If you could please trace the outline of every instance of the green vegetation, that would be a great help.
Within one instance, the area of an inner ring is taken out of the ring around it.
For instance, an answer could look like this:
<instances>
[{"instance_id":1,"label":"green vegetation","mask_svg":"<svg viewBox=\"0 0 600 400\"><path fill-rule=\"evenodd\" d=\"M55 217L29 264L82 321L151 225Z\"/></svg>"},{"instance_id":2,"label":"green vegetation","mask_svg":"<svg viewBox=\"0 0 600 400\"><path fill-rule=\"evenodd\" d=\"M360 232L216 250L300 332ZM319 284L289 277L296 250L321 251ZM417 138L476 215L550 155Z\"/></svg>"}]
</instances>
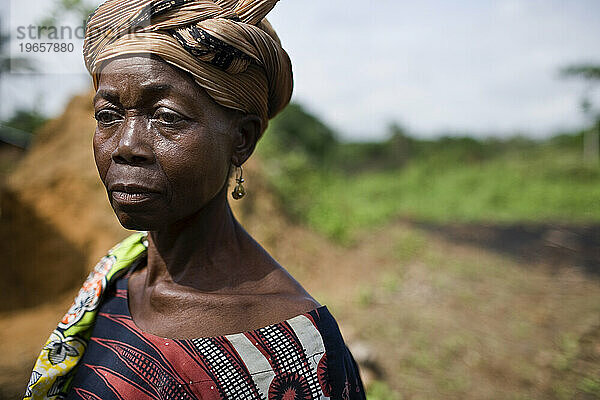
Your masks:
<instances>
[{"instance_id":1,"label":"green vegetation","mask_svg":"<svg viewBox=\"0 0 600 400\"><path fill-rule=\"evenodd\" d=\"M26 133L32 134L46 122L48 118L35 108L30 110L26 109L20 109L16 110L13 114L7 121L3 122L3 125Z\"/></svg>"},{"instance_id":2,"label":"green vegetation","mask_svg":"<svg viewBox=\"0 0 600 400\"><path fill-rule=\"evenodd\" d=\"M29 146L34 133L41 127L48 119L36 110L17 110L9 120L5 121L0 121L0 143L8 143L19 148L25 149ZM14 166L14 160L10 159L3 159L0 167L0 171L6 172Z\"/></svg>"},{"instance_id":3,"label":"green vegetation","mask_svg":"<svg viewBox=\"0 0 600 400\"><path fill-rule=\"evenodd\" d=\"M390 389L388 385L384 382L379 381L375 381L368 386L367 395L368 400L400 400L400 395Z\"/></svg>"},{"instance_id":4,"label":"green vegetation","mask_svg":"<svg viewBox=\"0 0 600 400\"><path fill-rule=\"evenodd\" d=\"M399 126L391 126L389 140L367 143L345 143L338 141L332 131L298 105L292 105L273 120L258 149L265 161L268 179L290 215L323 233L342 242L350 242L357 232L374 227L392 218L405 218L442 222L457 221L510 223L520 221L587 222L600 220L600 167L596 164L585 163L582 156L583 132L558 135L550 139L539 141L517 137L505 140L462 137L443 137L433 140L421 140L408 136Z\"/></svg>"}]
</instances>

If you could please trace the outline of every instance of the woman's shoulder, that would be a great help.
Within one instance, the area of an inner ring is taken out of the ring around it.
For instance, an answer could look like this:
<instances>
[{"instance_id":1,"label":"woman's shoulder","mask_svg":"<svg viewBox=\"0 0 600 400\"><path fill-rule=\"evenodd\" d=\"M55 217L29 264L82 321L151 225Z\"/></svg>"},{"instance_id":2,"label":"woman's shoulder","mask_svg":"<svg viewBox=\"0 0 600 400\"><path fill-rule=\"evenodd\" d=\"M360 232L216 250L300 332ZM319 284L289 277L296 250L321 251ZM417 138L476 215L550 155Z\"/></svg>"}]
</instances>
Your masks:
<instances>
[{"instance_id":1,"label":"woman's shoulder","mask_svg":"<svg viewBox=\"0 0 600 400\"><path fill-rule=\"evenodd\" d=\"M263 320L254 322L256 326L263 326L276 321L283 321L319 308L322 305L310 295L307 290L286 271L283 267L279 267L270 274L261 284L261 289L257 288L257 292L249 298L250 302L243 307L253 309L253 314Z\"/></svg>"}]
</instances>

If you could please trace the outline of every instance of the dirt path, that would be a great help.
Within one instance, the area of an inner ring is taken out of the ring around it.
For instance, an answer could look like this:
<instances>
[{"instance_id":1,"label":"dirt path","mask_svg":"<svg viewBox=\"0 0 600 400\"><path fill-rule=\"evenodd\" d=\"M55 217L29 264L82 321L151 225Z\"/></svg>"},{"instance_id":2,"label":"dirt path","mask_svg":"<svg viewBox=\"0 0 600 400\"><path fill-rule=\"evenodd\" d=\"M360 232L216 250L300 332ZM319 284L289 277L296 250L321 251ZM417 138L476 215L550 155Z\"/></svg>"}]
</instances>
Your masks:
<instances>
[{"instance_id":1,"label":"dirt path","mask_svg":"<svg viewBox=\"0 0 600 400\"><path fill-rule=\"evenodd\" d=\"M465 243L489 249L511 257L526 264L541 264L557 268L568 266L574 266L582 268L591 274L600 275L600 225L531 224L512 224L508 225L488 224L443 224L421 223L415 222L414 225L445 239L457 243Z\"/></svg>"},{"instance_id":2,"label":"dirt path","mask_svg":"<svg viewBox=\"0 0 600 400\"><path fill-rule=\"evenodd\" d=\"M526 398L549 399L600 398L600 278L583 267L580 261L594 252L572 257L564 250L558 263L550 252L558 248L547 245L555 230L540 229L531 241L517 240L502 247L492 246L498 238L489 227L472 226L473 231L460 227L464 236L455 235L456 227L446 231L416 228L414 224L398 223L366 237L359 246L348 253L348 260L359 259L361 254L370 253L370 262L363 267L362 280L333 299L342 321L352 328L355 340L368 343L383 374L380 378L405 399L441 399ZM391 391L379 398L394 398Z\"/></svg>"}]
</instances>

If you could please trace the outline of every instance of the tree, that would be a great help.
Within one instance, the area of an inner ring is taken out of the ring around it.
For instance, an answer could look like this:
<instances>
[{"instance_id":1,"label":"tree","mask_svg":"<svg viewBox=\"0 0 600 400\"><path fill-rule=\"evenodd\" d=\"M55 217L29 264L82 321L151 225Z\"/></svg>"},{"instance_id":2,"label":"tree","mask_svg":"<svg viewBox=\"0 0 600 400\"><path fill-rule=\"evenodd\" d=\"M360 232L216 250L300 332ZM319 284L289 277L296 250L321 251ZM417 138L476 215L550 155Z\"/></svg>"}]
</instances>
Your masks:
<instances>
[{"instance_id":1,"label":"tree","mask_svg":"<svg viewBox=\"0 0 600 400\"><path fill-rule=\"evenodd\" d=\"M288 152L301 151L311 159L321 163L327 161L332 154L338 143L336 133L318 118L314 115L306 111L304 107L296 103L290 103L277 117L270 122L270 128L274 133L274 139L280 152Z\"/></svg>"},{"instance_id":2,"label":"tree","mask_svg":"<svg viewBox=\"0 0 600 400\"><path fill-rule=\"evenodd\" d=\"M99 1L87 0L54 0L54 6L48 17L46 17L41 25L48 26L55 25L67 16L72 16L81 21L86 21L88 17L93 11Z\"/></svg>"},{"instance_id":3,"label":"tree","mask_svg":"<svg viewBox=\"0 0 600 400\"><path fill-rule=\"evenodd\" d=\"M49 14L40 24L40 26L54 26L60 23L66 18L70 16L80 21L85 21L94 8L98 0L55 0L53 9ZM10 40L10 36L0 29L0 81L1 83L5 75L11 72L36 71L35 67L31 62L31 60L23 57L12 57L9 50ZM9 129L13 132L23 132L23 134L29 134L35 130L45 119L37 109L28 110L22 109L17 111L8 120L1 123L0 130L4 132Z\"/></svg>"},{"instance_id":4,"label":"tree","mask_svg":"<svg viewBox=\"0 0 600 400\"><path fill-rule=\"evenodd\" d=\"M8 48L10 41L10 36L0 32L0 78L6 73L10 71L15 69L22 70L27 70L31 71L35 69L26 58L20 57L11 57L9 53Z\"/></svg>"},{"instance_id":5,"label":"tree","mask_svg":"<svg viewBox=\"0 0 600 400\"><path fill-rule=\"evenodd\" d=\"M567 77L576 77L584 80L589 83L582 97L581 104L582 111L592 122L592 126L584 135L584 147L583 152L585 160L592 163L597 164L600 157L600 109L596 109L591 101L590 94L593 89L600 81L600 65L592 64L578 64L564 67L561 72L562 76Z\"/></svg>"},{"instance_id":6,"label":"tree","mask_svg":"<svg viewBox=\"0 0 600 400\"><path fill-rule=\"evenodd\" d=\"M586 64L580 64L576 65L573 65L563 68L562 73L565 77L572 77L570 76L580 77L590 81L600 80L600 65Z\"/></svg>"},{"instance_id":7,"label":"tree","mask_svg":"<svg viewBox=\"0 0 600 400\"><path fill-rule=\"evenodd\" d=\"M9 50L10 36L0 30L0 84L3 83L4 76L12 71L34 71L35 69L29 59L22 57L12 57ZM31 130L24 131L20 129L16 129L3 121L0 121L0 136L2 139L20 147L25 147L29 144ZM19 120L19 123L23 123L26 118L27 111L21 110L19 115L15 115ZM34 118L31 123L36 123L40 120ZM35 117L42 117L36 114ZM4 20L1 16L0 20ZM30 112L35 114L35 111Z\"/></svg>"}]
</instances>

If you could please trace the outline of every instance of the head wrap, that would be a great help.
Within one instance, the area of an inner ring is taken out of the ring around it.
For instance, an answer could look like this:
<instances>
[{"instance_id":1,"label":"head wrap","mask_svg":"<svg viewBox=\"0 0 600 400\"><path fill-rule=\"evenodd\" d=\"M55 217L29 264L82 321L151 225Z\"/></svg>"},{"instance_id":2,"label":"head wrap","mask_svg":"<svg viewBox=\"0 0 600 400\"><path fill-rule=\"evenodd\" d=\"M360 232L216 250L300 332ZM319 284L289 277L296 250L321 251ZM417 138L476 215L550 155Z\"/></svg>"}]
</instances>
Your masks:
<instances>
[{"instance_id":1,"label":"head wrap","mask_svg":"<svg viewBox=\"0 0 600 400\"><path fill-rule=\"evenodd\" d=\"M83 52L86 67L92 76L96 89L103 63L117 57L130 54L152 54L160 56L163 60L191 74L195 80L219 105L260 116L265 128L268 120L284 108L290 100L293 83L290 59L281 46L278 37L264 16L274 7L277 0L107 0L88 19Z\"/></svg>"}]
</instances>

